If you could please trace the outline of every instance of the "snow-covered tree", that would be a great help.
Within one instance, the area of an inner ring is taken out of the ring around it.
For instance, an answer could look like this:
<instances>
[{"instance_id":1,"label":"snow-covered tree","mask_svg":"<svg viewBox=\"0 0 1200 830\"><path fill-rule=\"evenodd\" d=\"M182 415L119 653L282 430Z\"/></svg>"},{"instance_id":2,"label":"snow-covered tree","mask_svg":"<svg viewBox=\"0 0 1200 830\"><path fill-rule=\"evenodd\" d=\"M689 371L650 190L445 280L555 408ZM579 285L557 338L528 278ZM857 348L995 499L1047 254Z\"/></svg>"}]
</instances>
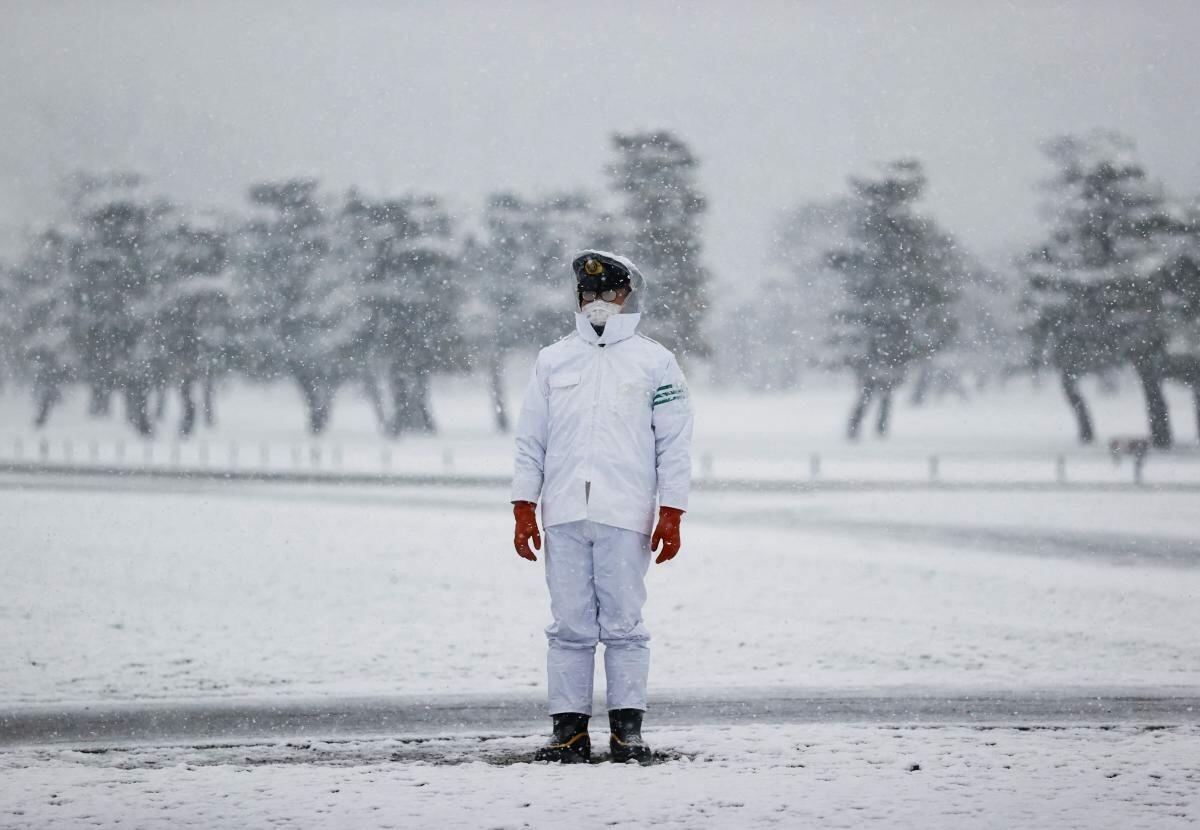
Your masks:
<instances>
[{"instance_id":1,"label":"snow-covered tree","mask_svg":"<svg viewBox=\"0 0 1200 830\"><path fill-rule=\"evenodd\" d=\"M669 131L613 135L616 158L609 170L612 188L622 199L621 223L607 231L619 251L630 256L646 274L651 283L651 294L646 323L648 331L682 356L707 354L710 350L701 330L708 303L709 270L703 263L700 221L708 205L695 178L699 162L686 143Z\"/></svg>"},{"instance_id":2,"label":"snow-covered tree","mask_svg":"<svg viewBox=\"0 0 1200 830\"><path fill-rule=\"evenodd\" d=\"M386 433L396 436L406 432L433 432L435 428L429 397L432 374L460 367L464 361L462 336L459 328L463 289L460 256L451 218L435 196L412 196L374 201L355 195L348 201L344 212L356 239L366 240L364 268L358 288L359 338L372 373L380 377L370 385L381 393L377 402Z\"/></svg>"},{"instance_id":3,"label":"snow-covered tree","mask_svg":"<svg viewBox=\"0 0 1200 830\"><path fill-rule=\"evenodd\" d=\"M782 212L775 225L767 265L776 275L753 287L751 297L723 313L725 333L737 346L733 354L713 356L721 364L734 360L742 364L741 375L751 380L751 388L783 388L797 384L804 369L830 363L828 342L825 335L830 317L846 303L840 274L830 263L829 250L847 245L853 216L851 201L845 197L805 202Z\"/></svg>"},{"instance_id":4,"label":"snow-covered tree","mask_svg":"<svg viewBox=\"0 0 1200 830\"><path fill-rule=\"evenodd\" d=\"M1173 235L1173 243L1159 273L1164 299L1164 309L1170 332L1164 356L1165 374L1170 379L1190 386L1197 432L1200 437L1200 199L1184 213L1184 233Z\"/></svg>"},{"instance_id":5,"label":"snow-covered tree","mask_svg":"<svg viewBox=\"0 0 1200 830\"><path fill-rule=\"evenodd\" d=\"M1064 136L1046 143L1042 148L1056 169L1049 183L1049 236L1027 259L1024 266L1030 288L1031 318L1028 328L1036 354L1059 370L1065 394L1077 417L1080 441L1090 442L1095 436L1087 406L1078 389L1078 379L1085 374L1127 363L1137 372L1144 393L1151 440L1156 447L1168 447L1172 442L1169 415L1162 387L1170 369L1167 357L1172 325L1167 309L1164 278L1171 272L1181 272L1179 264L1194 248L1194 234L1181 210L1172 205L1135 157L1133 141L1114 132L1096 131L1083 136Z\"/></svg>"},{"instance_id":6,"label":"snow-covered tree","mask_svg":"<svg viewBox=\"0 0 1200 830\"><path fill-rule=\"evenodd\" d=\"M969 397L972 388L983 389L993 381L1002 381L1025 368L1026 345L1017 319L1020 297L1020 278L1002 269L986 267L964 252L960 255L962 266L955 275L954 298L949 307L949 315L955 322L955 333L943 349L915 366L916 376L912 389L912 403L919 406L930 393L936 396L953 393L963 399Z\"/></svg>"},{"instance_id":7,"label":"snow-covered tree","mask_svg":"<svg viewBox=\"0 0 1200 830\"><path fill-rule=\"evenodd\" d=\"M78 363L72 345L70 241L62 231L50 227L29 239L21 258L10 271L6 313L14 340L13 358L17 373L31 385L35 403L35 426L40 427L45 425L54 406L61 398L63 387L74 379L78 372Z\"/></svg>"},{"instance_id":8,"label":"snow-covered tree","mask_svg":"<svg viewBox=\"0 0 1200 830\"><path fill-rule=\"evenodd\" d=\"M18 354L19 342L17 326L17 301L15 295L14 270L6 263L0 261L0 395L8 389L18 370Z\"/></svg>"},{"instance_id":9,"label":"snow-covered tree","mask_svg":"<svg viewBox=\"0 0 1200 830\"><path fill-rule=\"evenodd\" d=\"M232 284L229 262L228 228L217 216L187 218L172 216L165 224L160 240L154 287L146 304L154 379L164 396L167 389L178 389L183 407L178 432L187 437L194 429L197 409L194 394L199 391L206 425L214 422L214 387L219 376L230 369L234 362Z\"/></svg>"},{"instance_id":10,"label":"snow-covered tree","mask_svg":"<svg viewBox=\"0 0 1200 830\"><path fill-rule=\"evenodd\" d=\"M503 368L507 354L516 348L544 345L568 330L572 277L568 260L574 252L593 244L588 232L595 222L587 195L577 192L560 193L529 199L508 191L490 195L484 210L484 236L468 241L463 259L471 295L468 328L471 352L486 371L496 426L502 432L510 427L505 406Z\"/></svg>"},{"instance_id":11,"label":"snow-covered tree","mask_svg":"<svg viewBox=\"0 0 1200 830\"><path fill-rule=\"evenodd\" d=\"M126 418L138 433L147 437L154 431L147 407L154 383L153 368L147 340L147 304L155 279L155 258L160 240L162 220L170 208L164 201L146 197L136 176L107 182L88 191L74 207L78 222L71 237L69 264L71 275L71 347L77 361L78 378L92 390L93 413L104 414L113 391L123 395Z\"/></svg>"},{"instance_id":12,"label":"snow-covered tree","mask_svg":"<svg viewBox=\"0 0 1200 830\"><path fill-rule=\"evenodd\" d=\"M262 211L239 232L233 263L236 290L238 349L244 371L261 378L289 377L297 383L307 407L310 432L317 435L326 428L339 387L358 374L361 366L361 308L356 287L331 255L334 243L330 217L319 197L317 181L310 178L259 183L250 188L250 201Z\"/></svg>"},{"instance_id":13,"label":"snow-covered tree","mask_svg":"<svg viewBox=\"0 0 1200 830\"><path fill-rule=\"evenodd\" d=\"M867 408L874 397L880 399L876 430L882 436L888 432L892 393L903 382L909 367L936 354L950 343L957 327L950 313L963 266L952 239L932 220L915 212L914 205L924 191L926 180L920 163L912 159L887 163L875 177L851 177L849 243L829 253L830 264L841 275L845 304L834 312L831 344L835 350L833 364L852 370L859 388L847 427L848 438L857 439Z\"/></svg>"}]
</instances>

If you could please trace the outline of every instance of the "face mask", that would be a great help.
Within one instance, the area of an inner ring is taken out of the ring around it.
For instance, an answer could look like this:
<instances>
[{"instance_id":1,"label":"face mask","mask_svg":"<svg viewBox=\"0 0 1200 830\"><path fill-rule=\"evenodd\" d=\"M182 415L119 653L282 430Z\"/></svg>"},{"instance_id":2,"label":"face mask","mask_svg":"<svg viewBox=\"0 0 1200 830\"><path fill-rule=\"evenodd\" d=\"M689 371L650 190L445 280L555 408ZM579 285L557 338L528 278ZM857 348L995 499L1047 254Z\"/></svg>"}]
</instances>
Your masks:
<instances>
[{"instance_id":1,"label":"face mask","mask_svg":"<svg viewBox=\"0 0 1200 830\"><path fill-rule=\"evenodd\" d=\"M582 312L591 324L597 326L603 326L611 316L621 313L622 306L616 303L612 303L597 299L582 308Z\"/></svg>"}]
</instances>

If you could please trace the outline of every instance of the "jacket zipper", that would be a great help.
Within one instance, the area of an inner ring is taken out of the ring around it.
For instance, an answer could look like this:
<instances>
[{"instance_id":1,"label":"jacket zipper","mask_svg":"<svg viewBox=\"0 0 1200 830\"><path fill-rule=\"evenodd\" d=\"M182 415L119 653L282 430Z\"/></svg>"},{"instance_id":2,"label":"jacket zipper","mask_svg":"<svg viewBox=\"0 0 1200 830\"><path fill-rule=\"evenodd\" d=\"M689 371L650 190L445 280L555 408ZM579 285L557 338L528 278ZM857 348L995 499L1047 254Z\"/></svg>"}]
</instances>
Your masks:
<instances>
[{"instance_id":1,"label":"jacket zipper","mask_svg":"<svg viewBox=\"0 0 1200 830\"><path fill-rule=\"evenodd\" d=\"M590 501L590 484L592 480L592 455L594 450L596 415L599 407L605 362L604 358L605 348L601 346L595 346L597 353L597 366L593 406L590 414L589 429L587 444L587 460L585 478L585 503Z\"/></svg>"}]
</instances>

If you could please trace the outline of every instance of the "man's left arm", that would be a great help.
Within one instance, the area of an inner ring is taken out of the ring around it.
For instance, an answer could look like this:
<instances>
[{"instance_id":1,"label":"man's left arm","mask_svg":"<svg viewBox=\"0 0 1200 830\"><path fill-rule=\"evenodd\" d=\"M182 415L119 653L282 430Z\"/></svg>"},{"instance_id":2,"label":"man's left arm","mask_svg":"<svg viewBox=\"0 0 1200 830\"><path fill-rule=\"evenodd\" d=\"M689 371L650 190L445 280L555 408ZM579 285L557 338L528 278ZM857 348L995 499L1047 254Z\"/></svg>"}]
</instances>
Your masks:
<instances>
[{"instance_id":1,"label":"man's left arm","mask_svg":"<svg viewBox=\"0 0 1200 830\"><path fill-rule=\"evenodd\" d=\"M680 547L680 520L688 505L692 467L690 450L693 426L693 410L685 378L673 355L656 387L652 401L652 428L655 434L656 464L660 510L658 523L651 542L651 549L656 551L661 542L663 550L655 562L660 563L674 558Z\"/></svg>"}]
</instances>

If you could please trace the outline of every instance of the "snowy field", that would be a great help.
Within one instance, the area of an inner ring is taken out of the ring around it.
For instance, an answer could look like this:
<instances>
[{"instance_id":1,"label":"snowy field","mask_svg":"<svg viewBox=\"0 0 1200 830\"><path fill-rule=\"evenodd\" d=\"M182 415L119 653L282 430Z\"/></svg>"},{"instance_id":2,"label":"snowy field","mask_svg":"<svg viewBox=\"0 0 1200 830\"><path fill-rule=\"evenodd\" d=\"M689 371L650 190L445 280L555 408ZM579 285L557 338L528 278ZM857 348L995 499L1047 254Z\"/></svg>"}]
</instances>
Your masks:
<instances>
[{"instance_id":1,"label":"snowy field","mask_svg":"<svg viewBox=\"0 0 1200 830\"><path fill-rule=\"evenodd\" d=\"M1200 730L1193 726L1146 729L1134 727L1057 729L885 727L843 725L753 726L659 731L655 737L678 754L677 760L646 768L627 766L554 767L511 762L532 752L540 737L445 738L422 742L387 740L332 743L250 744L204 748L142 747L102 753L52 749L0 753L0 825L10 828L69 828L120 825L147 828L341 827L370 828L454 827L478 828L651 826L664 828L855 827L923 828L1165 828L1194 826L1200 814L1200 774L1195 763Z\"/></svg>"},{"instance_id":2,"label":"snowy field","mask_svg":"<svg viewBox=\"0 0 1200 830\"><path fill-rule=\"evenodd\" d=\"M503 491L255 485L84 483L85 490L52 479L39 488L22 477L4 480L0 496L1 570L0 703L284 695L503 693L542 689L547 598L540 565L519 560L511 549L511 514ZM1200 686L1200 500L1188 493L926 493L829 493L788 496L698 494L685 524L685 548L677 562L651 568L648 621L653 637L656 688L925 686L929 687Z\"/></svg>"},{"instance_id":3,"label":"snowy field","mask_svg":"<svg viewBox=\"0 0 1200 830\"><path fill-rule=\"evenodd\" d=\"M535 699L544 693L544 637L549 608L540 565L515 558L507 493L499 488L331 486L21 475L0 476L0 712L73 706L330 700L401 696L438 702L464 695ZM522 762L542 738L535 730L472 730L340 739L172 740L8 746L0 750L0 826L395 827L607 826L615 822L667 827L1174 827L1200 821L1197 714L1182 712L1164 722L1009 720L993 724L873 722L655 724L652 710L646 733L667 758L653 767L554 768ZM1186 492L899 490L877 492L697 493L684 524L684 550L675 562L651 568L648 624L654 635L651 698L691 694L903 695L916 690L1068 690L1096 696L1173 694L1196 697L1200 680L1200 500ZM872 450L886 464L954 437L951 427L904 435L902 412L895 446ZM396 450L448 441L503 450L507 440L488 435L485 412L475 424L435 439L405 440ZM756 439L745 433L746 454L766 457L788 422L782 416ZM734 448L745 423L732 418L707 432ZM223 428L254 436L253 409ZM1032 452L1046 449L1003 438L997 426L996 443ZM81 422L78 435L103 432ZM587 798L563 797L587 786Z\"/></svg>"},{"instance_id":4,"label":"snowy field","mask_svg":"<svg viewBox=\"0 0 1200 830\"><path fill-rule=\"evenodd\" d=\"M811 385L794 392L758 395L714 386L699 376L693 385L697 414L694 460L698 477L811 480L814 454L819 457L819 480L927 481L930 455L938 456L938 477L945 481L1055 481L1061 456L1068 482L1130 482L1131 462L1114 465L1106 450L1108 438L1146 435L1141 397L1127 377L1119 395L1104 395L1092 382L1082 384L1094 411L1098 444L1082 449L1075 440L1073 420L1057 386L1051 381L1039 388L1022 378L964 401L949 397L914 408L903 393L897 400L890 439L881 442L868 431L857 445L844 441L845 419L854 393L845 382L815 377ZM186 441L176 440L177 399L170 397L156 441L138 441L117 415L105 421L88 418L83 391L71 389L43 432L31 430L33 408L27 391L10 389L0 396L0 462L39 460L44 442L46 457L52 463L257 470L305 470L506 476L511 474L512 438L495 432L484 385L478 377L440 377L435 380L432 404L438 435L384 441L368 403L351 388L339 395L328 432L316 442L305 432L305 410L293 385L251 386L231 381L218 397L218 423ZM1167 387L1177 445L1171 452L1153 454L1145 470L1147 483L1200 482L1195 415L1186 389ZM507 401L515 414L531 357L511 361Z\"/></svg>"}]
</instances>

